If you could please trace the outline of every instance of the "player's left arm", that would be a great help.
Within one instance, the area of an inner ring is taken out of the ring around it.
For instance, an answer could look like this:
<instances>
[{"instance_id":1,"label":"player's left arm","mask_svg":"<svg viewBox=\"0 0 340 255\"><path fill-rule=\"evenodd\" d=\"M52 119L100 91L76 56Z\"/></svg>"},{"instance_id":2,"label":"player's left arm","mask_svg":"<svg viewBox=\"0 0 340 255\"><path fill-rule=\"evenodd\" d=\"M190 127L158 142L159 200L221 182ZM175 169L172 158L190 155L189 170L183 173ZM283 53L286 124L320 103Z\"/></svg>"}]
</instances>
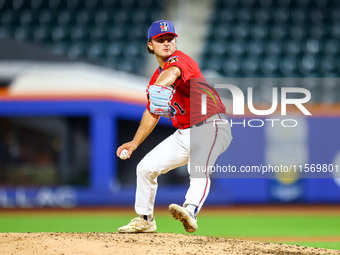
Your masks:
<instances>
[{"instance_id":1,"label":"player's left arm","mask_svg":"<svg viewBox=\"0 0 340 255\"><path fill-rule=\"evenodd\" d=\"M162 86L170 86L174 83L177 78L181 76L182 72L180 68L176 66L171 66L162 72L156 81L155 84Z\"/></svg>"},{"instance_id":2,"label":"player's left arm","mask_svg":"<svg viewBox=\"0 0 340 255\"><path fill-rule=\"evenodd\" d=\"M148 92L150 107L150 112L153 114L166 117L166 118L170 118L176 115L176 110L171 104L171 100L173 96L174 91L175 91L173 87L169 87L176 81L177 77L181 77L181 69L175 66L173 66L163 71L156 81L154 85L149 85L147 90Z\"/></svg>"}]
</instances>

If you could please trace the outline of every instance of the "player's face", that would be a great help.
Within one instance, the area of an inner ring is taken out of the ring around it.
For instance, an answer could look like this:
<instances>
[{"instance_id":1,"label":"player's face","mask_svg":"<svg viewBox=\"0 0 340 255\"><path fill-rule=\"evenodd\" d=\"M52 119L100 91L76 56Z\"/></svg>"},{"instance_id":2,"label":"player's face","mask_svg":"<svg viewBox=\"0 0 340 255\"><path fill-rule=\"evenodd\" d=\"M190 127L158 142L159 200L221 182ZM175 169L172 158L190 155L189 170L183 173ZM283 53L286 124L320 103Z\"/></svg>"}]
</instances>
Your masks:
<instances>
[{"instance_id":1,"label":"player's face","mask_svg":"<svg viewBox=\"0 0 340 255\"><path fill-rule=\"evenodd\" d=\"M154 51L155 55L163 58L167 58L171 56L176 50L176 40L174 35L168 34L166 34L151 40L151 43L149 43L149 47Z\"/></svg>"}]
</instances>

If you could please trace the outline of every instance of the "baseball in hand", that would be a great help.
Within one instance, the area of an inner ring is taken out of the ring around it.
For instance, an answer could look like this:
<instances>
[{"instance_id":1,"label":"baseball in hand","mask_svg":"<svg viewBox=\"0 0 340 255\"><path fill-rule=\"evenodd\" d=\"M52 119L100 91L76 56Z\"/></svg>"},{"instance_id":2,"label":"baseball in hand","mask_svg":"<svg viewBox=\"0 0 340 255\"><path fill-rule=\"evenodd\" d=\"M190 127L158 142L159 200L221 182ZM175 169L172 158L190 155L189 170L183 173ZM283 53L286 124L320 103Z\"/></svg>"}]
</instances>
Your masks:
<instances>
[{"instance_id":1,"label":"baseball in hand","mask_svg":"<svg viewBox=\"0 0 340 255\"><path fill-rule=\"evenodd\" d=\"M119 157L121 158L119 159L126 160L128 157L128 150L127 149L123 149L121 152Z\"/></svg>"}]
</instances>

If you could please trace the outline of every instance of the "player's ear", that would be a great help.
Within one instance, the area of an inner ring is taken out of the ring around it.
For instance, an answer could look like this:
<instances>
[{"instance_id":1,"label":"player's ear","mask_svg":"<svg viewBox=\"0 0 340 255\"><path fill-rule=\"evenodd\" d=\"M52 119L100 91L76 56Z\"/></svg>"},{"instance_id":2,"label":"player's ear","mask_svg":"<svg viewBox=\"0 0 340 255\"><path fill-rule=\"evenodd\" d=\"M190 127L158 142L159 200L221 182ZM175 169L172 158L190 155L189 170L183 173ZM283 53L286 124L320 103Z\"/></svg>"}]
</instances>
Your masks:
<instances>
[{"instance_id":1,"label":"player's ear","mask_svg":"<svg viewBox=\"0 0 340 255\"><path fill-rule=\"evenodd\" d=\"M152 52L153 50L153 45L151 41L149 41L147 45L148 45L148 47Z\"/></svg>"}]
</instances>

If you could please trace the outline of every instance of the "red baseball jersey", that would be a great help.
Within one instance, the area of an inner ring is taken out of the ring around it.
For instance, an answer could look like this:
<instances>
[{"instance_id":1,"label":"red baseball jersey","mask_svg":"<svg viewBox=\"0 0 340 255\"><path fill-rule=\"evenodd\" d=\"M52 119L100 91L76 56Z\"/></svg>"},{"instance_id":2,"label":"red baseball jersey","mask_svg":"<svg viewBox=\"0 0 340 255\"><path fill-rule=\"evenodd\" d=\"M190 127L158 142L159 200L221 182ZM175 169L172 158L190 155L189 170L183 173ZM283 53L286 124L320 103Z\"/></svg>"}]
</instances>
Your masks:
<instances>
[{"instance_id":1,"label":"red baseball jersey","mask_svg":"<svg viewBox=\"0 0 340 255\"><path fill-rule=\"evenodd\" d=\"M197 63L187 55L180 51L176 50L167 60L163 69L159 67L155 72L150 80L150 85L155 84L157 79L162 71L163 71L170 67L175 66L181 69L181 76L176 79L172 86L175 88L175 92L171 101L171 105L176 109L177 113L172 119L173 126L180 129L184 129L203 121L209 117L217 113L225 113L226 109L221 100L217 92L212 87L208 85L201 72ZM206 105L206 114L202 114L202 94L204 94ZM149 98L148 97L147 109L150 110Z\"/></svg>"}]
</instances>

